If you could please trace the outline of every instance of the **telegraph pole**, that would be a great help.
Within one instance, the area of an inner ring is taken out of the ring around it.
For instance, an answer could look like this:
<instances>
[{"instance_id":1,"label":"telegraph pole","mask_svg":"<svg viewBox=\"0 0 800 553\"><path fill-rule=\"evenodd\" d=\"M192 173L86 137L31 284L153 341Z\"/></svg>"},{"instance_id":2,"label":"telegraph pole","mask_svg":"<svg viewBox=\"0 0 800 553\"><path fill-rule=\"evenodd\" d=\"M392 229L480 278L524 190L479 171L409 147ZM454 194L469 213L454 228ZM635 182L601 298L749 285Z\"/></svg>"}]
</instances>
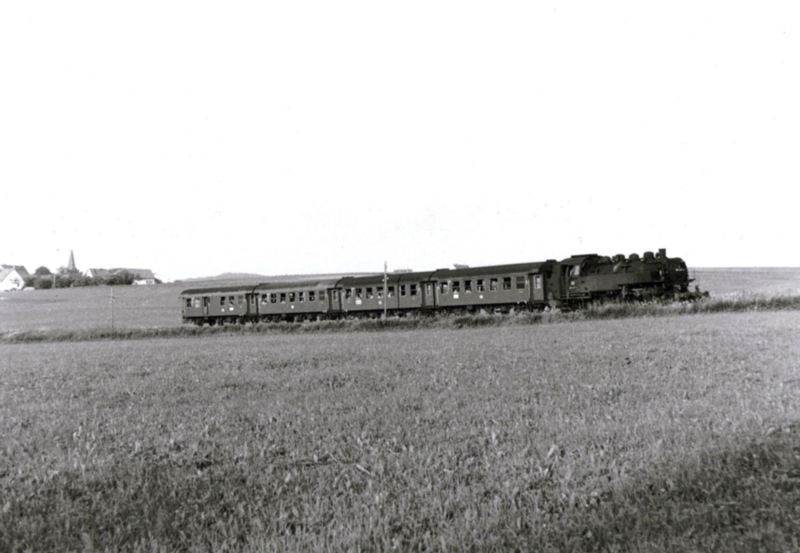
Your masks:
<instances>
[{"instance_id":1,"label":"telegraph pole","mask_svg":"<svg viewBox=\"0 0 800 553\"><path fill-rule=\"evenodd\" d=\"M383 318L386 319L387 317L388 302L387 289L387 263L385 260L384 267L383 290L384 311Z\"/></svg>"},{"instance_id":2,"label":"telegraph pole","mask_svg":"<svg viewBox=\"0 0 800 553\"><path fill-rule=\"evenodd\" d=\"M114 289L113 285L111 286L110 287L110 295L111 317L111 324L112 336L113 336L115 332L114 317Z\"/></svg>"}]
</instances>

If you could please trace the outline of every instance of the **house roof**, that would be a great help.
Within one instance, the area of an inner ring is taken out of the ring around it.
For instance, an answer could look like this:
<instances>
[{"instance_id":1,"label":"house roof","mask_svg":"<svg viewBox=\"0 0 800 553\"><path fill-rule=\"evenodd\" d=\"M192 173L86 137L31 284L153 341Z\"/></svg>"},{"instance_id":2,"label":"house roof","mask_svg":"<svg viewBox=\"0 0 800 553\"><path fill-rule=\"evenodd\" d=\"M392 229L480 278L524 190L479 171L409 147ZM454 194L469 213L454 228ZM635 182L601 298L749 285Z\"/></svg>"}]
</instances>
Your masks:
<instances>
[{"instance_id":1,"label":"house roof","mask_svg":"<svg viewBox=\"0 0 800 553\"><path fill-rule=\"evenodd\" d=\"M141 279L154 279L155 277L154 273L149 269L123 268L102 269L98 268L92 268L88 270L90 274L96 277L106 277L119 274L123 272L127 272Z\"/></svg>"},{"instance_id":2,"label":"house roof","mask_svg":"<svg viewBox=\"0 0 800 553\"><path fill-rule=\"evenodd\" d=\"M155 277L154 273L148 269L124 268L114 268L110 270L112 274L118 274L125 271L141 279L154 279Z\"/></svg>"},{"instance_id":3,"label":"house roof","mask_svg":"<svg viewBox=\"0 0 800 553\"><path fill-rule=\"evenodd\" d=\"M6 278L12 271L16 270L20 277L24 279L30 276L30 275L24 266L17 266L2 264L0 267L0 281Z\"/></svg>"}]
</instances>

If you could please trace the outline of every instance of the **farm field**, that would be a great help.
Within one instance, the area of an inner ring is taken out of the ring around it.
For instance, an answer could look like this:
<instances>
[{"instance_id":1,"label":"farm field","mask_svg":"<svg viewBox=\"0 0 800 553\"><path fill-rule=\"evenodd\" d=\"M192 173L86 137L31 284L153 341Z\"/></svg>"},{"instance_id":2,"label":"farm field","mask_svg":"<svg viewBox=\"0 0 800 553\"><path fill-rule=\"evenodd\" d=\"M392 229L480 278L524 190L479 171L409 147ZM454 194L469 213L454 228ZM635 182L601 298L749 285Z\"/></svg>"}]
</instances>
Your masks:
<instances>
[{"instance_id":1,"label":"farm field","mask_svg":"<svg viewBox=\"0 0 800 553\"><path fill-rule=\"evenodd\" d=\"M699 268L690 270L690 274L695 280L694 284L698 285L701 290L709 291L712 297L717 298L740 294L758 294L771 295L775 294L788 295L800 295L800 268Z\"/></svg>"},{"instance_id":2,"label":"farm field","mask_svg":"<svg viewBox=\"0 0 800 553\"><path fill-rule=\"evenodd\" d=\"M0 332L36 330L84 330L111 327L110 286L68 289L44 290L25 292L0 292ZM114 321L116 329L130 329L175 327L181 324L178 296L184 289L204 286L203 282L168 284L153 286L114 286ZM800 269L691 269L692 274L701 289L709 291L713 297L725 297L746 294L779 294L800 295Z\"/></svg>"},{"instance_id":3,"label":"farm field","mask_svg":"<svg viewBox=\"0 0 800 553\"><path fill-rule=\"evenodd\" d=\"M0 332L18 330L91 329L111 326L111 307L110 298L112 287L104 286L11 292L0 293ZM114 327L124 329L181 325L180 307L178 297L183 286L170 284L151 286L113 286L114 300Z\"/></svg>"},{"instance_id":4,"label":"farm field","mask_svg":"<svg viewBox=\"0 0 800 553\"><path fill-rule=\"evenodd\" d=\"M375 333L216 336L212 338L0 345L0 551L132 550L145 551L395 550L688 551L797 551L800 544L800 311L575 322L570 324Z\"/></svg>"}]
</instances>

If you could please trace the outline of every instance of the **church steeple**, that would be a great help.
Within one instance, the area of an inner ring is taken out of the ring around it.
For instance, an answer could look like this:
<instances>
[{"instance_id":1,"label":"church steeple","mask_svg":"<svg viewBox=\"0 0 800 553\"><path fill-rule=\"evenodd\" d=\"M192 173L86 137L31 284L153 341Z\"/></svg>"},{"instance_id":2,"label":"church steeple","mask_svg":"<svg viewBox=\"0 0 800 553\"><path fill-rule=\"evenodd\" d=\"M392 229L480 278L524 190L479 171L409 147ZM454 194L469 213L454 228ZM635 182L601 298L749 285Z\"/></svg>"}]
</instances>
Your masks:
<instances>
[{"instance_id":1,"label":"church steeple","mask_svg":"<svg viewBox=\"0 0 800 553\"><path fill-rule=\"evenodd\" d=\"M70 253L69 262L68 261L67 271L71 273L77 272L77 269L75 264L74 255L73 251L71 249Z\"/></svg>"}]
</instances>

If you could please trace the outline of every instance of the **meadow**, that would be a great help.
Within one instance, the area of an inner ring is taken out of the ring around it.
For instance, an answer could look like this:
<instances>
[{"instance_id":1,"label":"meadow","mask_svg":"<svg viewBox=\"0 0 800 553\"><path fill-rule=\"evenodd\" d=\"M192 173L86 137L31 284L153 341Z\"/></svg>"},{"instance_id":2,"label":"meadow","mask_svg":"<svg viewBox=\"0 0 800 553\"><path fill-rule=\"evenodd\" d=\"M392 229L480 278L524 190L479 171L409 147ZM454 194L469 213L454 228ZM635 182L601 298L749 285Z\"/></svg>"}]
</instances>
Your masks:
<instances>
[{"instance_id":1,"label":"meadow","mask_svg":"<svg viewBox=\"0 0 800 553\"><path fill-rule=\"evenodd\" d=\"M111 329L111 287L101 286L72 289L42 290L27 292L0 292L0 332L72 330L77 331ZM181 325L179 297L181 290L204 286L202 282L149 286L114 286L114 327L118 330L173 328ZM710 291L712 299L726 299L744 297L800 296L800 269L779 269L692 269L690 273L702 290Z\"/></svg>"},{"instance_id":2,"label":"meadow","mask_svg":"<svg viewBox=\"0 0 800 553\"><path fill-rule=\"evenodd\" d=\"M690 270L690 276L695 279L694 285L698 285L701 290L708 291L713 298L724 298L743 294L770 295L800 295L800 268L699 268Z\"/></svg>"},{"instance_id":3,"label":"meadow","mask_svg":"<svg viewBox=\"0 0 800 553\"><path fill-rule=\"evenodd\" d=\"M447 551L800 551L800 311L710 314L545 324L377 332L219 335L189 339L0 344L0 551Z\"/></svg>"}]
</instances>

